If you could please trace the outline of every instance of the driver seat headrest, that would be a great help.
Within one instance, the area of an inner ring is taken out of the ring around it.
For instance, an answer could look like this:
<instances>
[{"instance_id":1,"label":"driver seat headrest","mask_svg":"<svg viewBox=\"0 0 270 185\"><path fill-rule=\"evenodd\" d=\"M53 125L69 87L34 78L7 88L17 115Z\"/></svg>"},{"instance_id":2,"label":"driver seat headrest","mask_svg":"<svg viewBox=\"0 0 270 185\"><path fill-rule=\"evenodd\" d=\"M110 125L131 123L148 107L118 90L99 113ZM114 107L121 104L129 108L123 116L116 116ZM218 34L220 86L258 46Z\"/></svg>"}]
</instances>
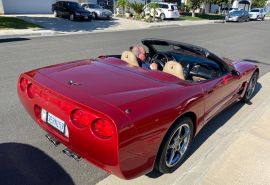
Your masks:
<instances>
[{"instance_id":1,"label":"driver seat headrest","mask_svg":"<svg viewBox=\"0 0 270 185\"><path fill-rule=\"evenodd\" d=\"M122 60L133 66L138 66L139 68L139 66L136 56L130 51L124 51L121 56L121 60Z\"/></svg>"},{"instance_id":2,"label":"driver seat headrest","mask_svg":"<svg viewBox=\"0 0 270 185\"><path fill-rule=\"evenodd\" d=\"M163 69L163 72L165 72L175 76L183 80L185 80L184 73L182 65L178 62L174 61L168 61L165 65Z\"/></svg>"}]
</instances>

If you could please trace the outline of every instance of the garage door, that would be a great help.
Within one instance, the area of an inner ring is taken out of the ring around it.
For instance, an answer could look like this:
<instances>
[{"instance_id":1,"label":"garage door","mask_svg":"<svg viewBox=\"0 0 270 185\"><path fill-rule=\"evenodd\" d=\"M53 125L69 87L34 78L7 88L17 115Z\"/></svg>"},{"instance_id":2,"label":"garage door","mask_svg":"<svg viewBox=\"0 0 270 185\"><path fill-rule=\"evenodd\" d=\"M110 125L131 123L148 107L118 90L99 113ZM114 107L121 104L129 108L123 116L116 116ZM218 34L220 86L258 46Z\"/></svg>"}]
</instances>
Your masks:
<instances>
[{"instance_id":1,"label":"garage door","mask_svg":"<svg viewBox=\"0 0 270 185\"><path fill-rule=\"evenodd\" d=\"M55 0L2 0L5 14L37 14L52 13L51 10L51 5L57 1Z\"/></svg>"}]
</instances>

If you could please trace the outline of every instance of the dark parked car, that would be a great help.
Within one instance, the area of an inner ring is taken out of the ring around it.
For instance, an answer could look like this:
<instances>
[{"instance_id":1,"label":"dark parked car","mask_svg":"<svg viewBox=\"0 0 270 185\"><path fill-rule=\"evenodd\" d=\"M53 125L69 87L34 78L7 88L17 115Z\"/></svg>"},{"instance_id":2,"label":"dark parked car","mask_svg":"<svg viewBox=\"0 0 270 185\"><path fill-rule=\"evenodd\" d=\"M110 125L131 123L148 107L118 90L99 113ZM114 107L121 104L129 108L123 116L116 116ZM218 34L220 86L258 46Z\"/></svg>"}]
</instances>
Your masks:
<instances>
[{"instance_id":1,"label":"dark parked car","mask_svg":"<svg viewBox=\"0 0 270 185\"><path fill-rule=\"evenodd\" d=\"M55 17L63 17L67 18L72 21L75 20L87 20L91 21L92 19L92 14L88 11L81 7L79 3L75 2L65 1L59 1L52 5L52 10L54 14Z\"/></svg>"},{"instance_id":2,"label":"dark parked car","mask_svg":"<svg viewBox=\"0 0 270 185\"><path fill-rule=\"evenodd\" d=\"M241 10L236 10L231 12L225 17L226 21L240 22L244 22L245 20L245 22L249 21L249 13L247 11Z\"/></svg>"}]
</instances>

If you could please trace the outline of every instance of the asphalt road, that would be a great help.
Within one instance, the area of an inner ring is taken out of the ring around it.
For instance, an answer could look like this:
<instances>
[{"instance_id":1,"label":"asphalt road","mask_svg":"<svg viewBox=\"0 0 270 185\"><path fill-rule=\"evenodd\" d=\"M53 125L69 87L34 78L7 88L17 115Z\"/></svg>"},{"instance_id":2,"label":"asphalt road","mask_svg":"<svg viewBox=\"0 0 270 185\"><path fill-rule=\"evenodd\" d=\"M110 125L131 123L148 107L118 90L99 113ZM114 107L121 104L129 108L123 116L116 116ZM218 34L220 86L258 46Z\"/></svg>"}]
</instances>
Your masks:
<instances>
[{"instance_id":1,"label":"asphalt road","mask_svg":"<svg viewBox=\"0 0 270 185\"><path fill-rule=\"evenodd\" d=\"M17 79L20 73L29 70L39 67L79 59L90 58L105 54L118 54L127 49L131 45L135 43L139 43L141 39L150 37L176 40L190 43L202 46L212 51L220 56L225 56L234 59L247 59L255 61L260 67L262 75L270 70L270 54L269 50L270 46L270 26L269 21L259 21L240 24L229 23L225 24L215 24L198 26L162 28L143 30L100 33L94 33L81 35L35 38L23 39L17 39L6 41L0 39L0 127L0 184L11 184L15 185L32 184L61 184L92 185L109 175L84 161L77 162L63 155L61 151L63 146L55 148L44 137L45 133L38 127L26 113L22 107L17 97L16 88ZM206 142L206 138L201 142ZM203 132L208 132L207 129Z\"/></svg>"}]
</instances>

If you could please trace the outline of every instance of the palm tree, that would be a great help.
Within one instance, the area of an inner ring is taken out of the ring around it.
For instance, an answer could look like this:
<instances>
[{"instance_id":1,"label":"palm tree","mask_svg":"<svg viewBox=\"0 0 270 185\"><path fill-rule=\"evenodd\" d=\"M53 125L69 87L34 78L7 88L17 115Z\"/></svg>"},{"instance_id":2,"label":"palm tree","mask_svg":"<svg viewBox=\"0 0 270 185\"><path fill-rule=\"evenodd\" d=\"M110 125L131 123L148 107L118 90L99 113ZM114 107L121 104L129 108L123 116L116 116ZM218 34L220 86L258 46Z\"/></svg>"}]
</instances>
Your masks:
<instances>
[{"instance_id":1,"label":"palm tree","mask_svg":"<svg viewBox=\"0 0 270 185\"><path fill-rule=\"evenodd\" d=\"M139 3L133 2L134 3L130 3L130 6L134 11L136 15L137 16L141 14L143 10L144 4L143 3Z\"/></svg>"},{"instance_id":2,"label":"palm tree","mask_svg":"<svg viewBox=\"0 0 270 185\"><path fill-rule=\"evenodd\" d=\"M155 21L156 13L156 9L160 8L159 7L159 4L155 2L149 4L149 8L150 8L152 12L153 9L153 21Z\"/></svg>"},{"instance_id":3,"label":"palm tree","mask_svg":"<svg viewBox=\"0 0 270 185\"><path fill-rule=\"evenodd\" d=\"M125 11L125 9L129 7L129 3L128 0L117 0L116 4L116 8L117 8L121 7L122 11L122 15L124 15Z\"/></svg>"}]
</instances>

